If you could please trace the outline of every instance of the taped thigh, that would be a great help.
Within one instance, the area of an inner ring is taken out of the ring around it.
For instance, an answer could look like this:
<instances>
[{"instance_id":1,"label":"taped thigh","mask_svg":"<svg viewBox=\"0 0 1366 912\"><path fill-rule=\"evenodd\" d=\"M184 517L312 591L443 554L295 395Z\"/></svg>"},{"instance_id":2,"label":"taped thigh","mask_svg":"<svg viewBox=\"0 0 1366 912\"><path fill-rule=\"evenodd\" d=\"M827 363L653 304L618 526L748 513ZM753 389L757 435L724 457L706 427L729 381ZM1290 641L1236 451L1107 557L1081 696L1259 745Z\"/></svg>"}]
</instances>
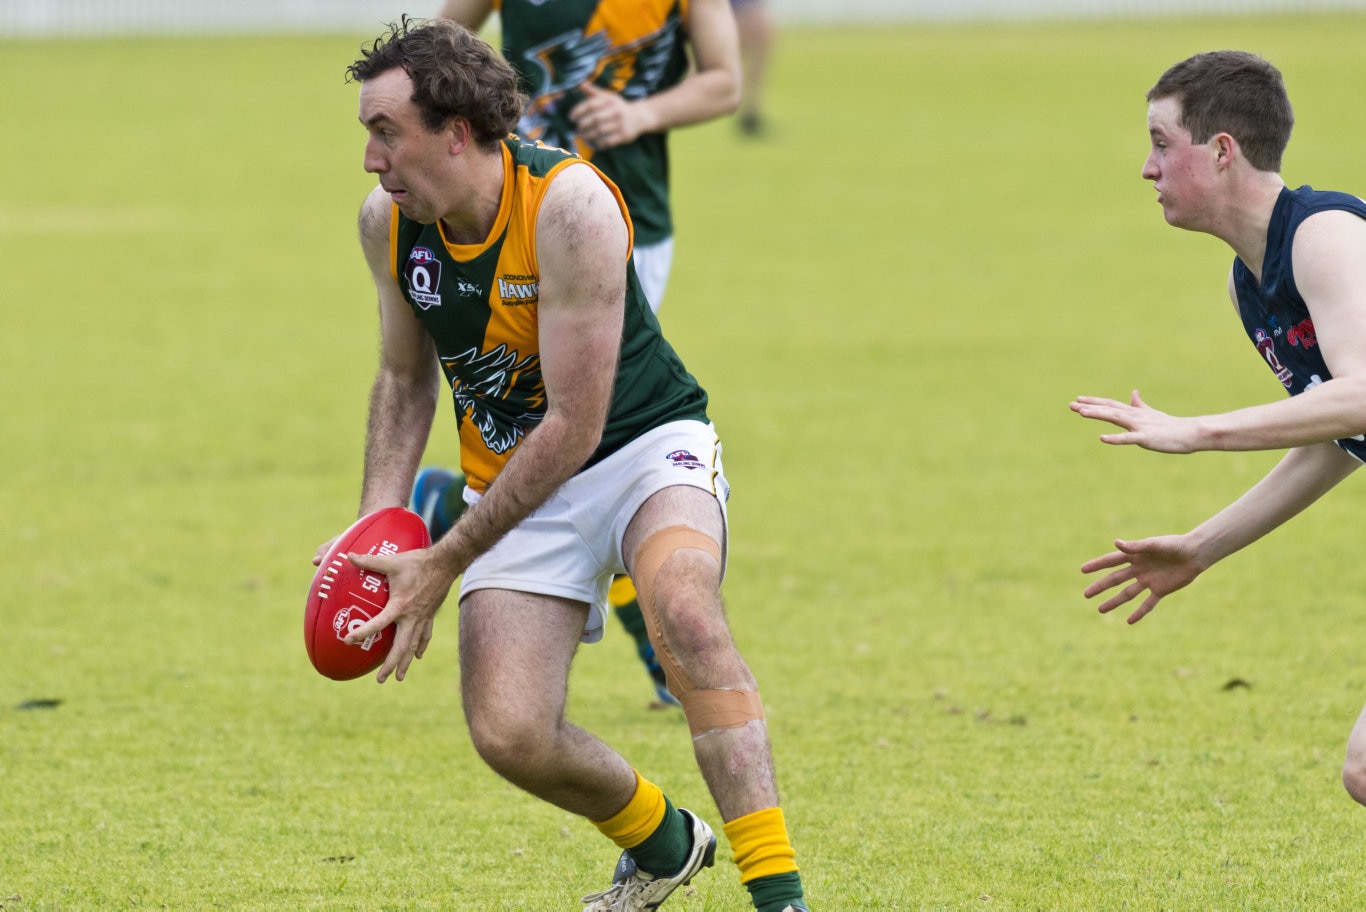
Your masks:
<instances>
[{"instance_id":1,"label":"taped thigh","mask_svg":"<svg viewBox=\"0 0 1366 912\"><path fill-rule=\"evenodd\" d=\"M658 573L666 560L679 550L687 548L705 551L720 563L721 551L719 544L710 536L687 526L677 525L658 530L646 538L637 551L633 576L647 630L670 690L682 705L693 736L720 728L734 728L765 717L758 692L722 688L698 689L684 671L665 640L660 620L654 606L654 584Z\"/></svg>"}]
</instances>

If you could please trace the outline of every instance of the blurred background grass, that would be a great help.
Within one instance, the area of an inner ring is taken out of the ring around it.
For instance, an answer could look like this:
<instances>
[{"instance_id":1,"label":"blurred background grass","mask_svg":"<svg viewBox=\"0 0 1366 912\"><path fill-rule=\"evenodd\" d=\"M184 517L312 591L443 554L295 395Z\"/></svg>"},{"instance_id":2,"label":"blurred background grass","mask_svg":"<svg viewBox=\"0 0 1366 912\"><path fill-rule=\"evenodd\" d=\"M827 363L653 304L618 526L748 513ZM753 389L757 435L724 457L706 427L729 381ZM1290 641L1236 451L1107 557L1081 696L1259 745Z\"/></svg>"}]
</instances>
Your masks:
<instances>
[{"instance_id":1,"label":"blurred background grass","mask_svg":"<svg viewBox=\"0 0 1366 912\"><path fill-rule=\"evenodd\" d=\"M1092 613L1077 566L1113 539L1186 529L1252 485L1276 454L1206 454L1182 458L1106 448L1065 406L1079 392L1121 396L1137 385L1154 406L1189 415L1276 398L1279 388L1242 339L1223 290L1230 255L1217 241L1168 229L1138 169L1146 152L1143 93L1167 65L1197 50L1237 46L1264 53L1284 69L1299 121L1285 164L1286 182L1362 192L1362 16L785 30L773 77L770 137L746 143L727 122L679 132L674 139L679 242L663 325L710 393L734 490L728 603L735 631L763 685L787 809L812 901L818 909L1358 909L1361 814L1336 784L1343 742L1366 692L1357 643L1361 577L1354 560L1357 481L1133 627ZM552 909L604 884L615 854L587 826L500 783L472 754L459 712L453 617L445 616L429 654L402 686L327 682L308 667L298 626L314 548L355 515L365 404L377 343L372 290L355 240L354 215L367 187L353 88L341 78L363 36L2 42L5 129L0 131L0 402L0 551L9 561L0 647L0 903L7 909ZM624 636L581 653L570 710L686 805L712 812L678 716L646 710L649 692ZM727 861L670 907L739 909L745 895ZM432 438L432 460L450 461L456 440L448 419Z\"/></svg>"}]
</instances>

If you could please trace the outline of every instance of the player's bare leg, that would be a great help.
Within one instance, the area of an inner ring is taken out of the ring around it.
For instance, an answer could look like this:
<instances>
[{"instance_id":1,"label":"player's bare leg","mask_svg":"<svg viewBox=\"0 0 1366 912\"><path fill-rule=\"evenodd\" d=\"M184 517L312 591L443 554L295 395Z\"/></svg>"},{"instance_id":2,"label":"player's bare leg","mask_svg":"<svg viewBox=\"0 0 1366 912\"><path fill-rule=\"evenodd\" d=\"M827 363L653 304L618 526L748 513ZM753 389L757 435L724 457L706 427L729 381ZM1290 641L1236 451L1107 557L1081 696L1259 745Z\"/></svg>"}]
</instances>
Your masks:
<instances>
[{"instance_id":1,"label":"player's bare leg","mask_svg":"<svg viewBox=\"0 0 1366 912\"><path fill-rule=\"evenodd\" d=\"M650 909L714 860L715 840L705 822L669 804L659 788L638 775L610 746L564 719L568 671L587 615L587 605L566 599L484 588L461 599L460 642L463 705L474 745L482 758L499 775L537 797L592 821L623 848L634 847L638 856L622 854L630 869L609 890L585 897L589 910ZM641 820L652 823L642 831Z\"/></svg>"},{"instance_id":2,"label":"player's bare leg","mask_svg":"<svg viewBox=\"0 0 1366 912\"><path fill-rule=\"evenodd\" d=\"M622 552L629 555L641 602L672 691L680 701L688 718L696 759L723 820L741 876L760 912L805 908L799 876L778 798L768 732L754 677L735 644L727 623L719 592L725 531L720 505L708 492L690 486L674 486L655 493L638 511L625 535Z\"/></svg>"},{"instance_id":3,"label":"player's bare leg","mask_svg":"<svg viewBox=\"0 0 1366 912\"><path fill-rule=\"evenodd\" d=\"M463 597L460 612L460 643L462 702L475 749L493 770L517 786L558 807L593 820L603 820L623 809L636 789L635 773L625 759L596 737L568 722L564 717L568 672L586 618L587 606L570 600L495 589L479 589Z\"/></svg>"}]
</instances>

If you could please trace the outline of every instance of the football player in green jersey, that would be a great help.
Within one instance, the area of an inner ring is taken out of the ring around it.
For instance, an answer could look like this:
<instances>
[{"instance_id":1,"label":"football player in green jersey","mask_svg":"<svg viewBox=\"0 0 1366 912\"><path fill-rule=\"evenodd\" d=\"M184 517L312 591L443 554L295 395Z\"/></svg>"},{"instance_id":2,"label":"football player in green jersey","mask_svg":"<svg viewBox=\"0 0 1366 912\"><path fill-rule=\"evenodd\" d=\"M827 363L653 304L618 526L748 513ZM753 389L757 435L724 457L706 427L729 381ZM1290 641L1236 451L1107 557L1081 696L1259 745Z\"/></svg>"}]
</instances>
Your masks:
<instances>
[{"instance_id":1,"label":"football player in green jersey","mask_svg":"<svg viewBox=\"0 0 1366 912\"><path fill-rule=\"evenodd\" d=\"M728 0L558 0L551 6L540 0L446 0L440 14L477 31L497 12L504 55L518 73L520 86L532 99L517 128L521 137L574 151L597 166L620 188L635 223L635 267L652 310L660 310L670 274L674 247L669 185L667 132L671 129L702 122L733 112L741 101L740 42ZM435 539L464 509L462 478L443 466L425 468L414 485L412 508L426 517ZM609 596L614 612L632 638L654 688L658 707L677 705L650 642L631 580L624 576L614 583Z\"/></svg>"}]
</instances>

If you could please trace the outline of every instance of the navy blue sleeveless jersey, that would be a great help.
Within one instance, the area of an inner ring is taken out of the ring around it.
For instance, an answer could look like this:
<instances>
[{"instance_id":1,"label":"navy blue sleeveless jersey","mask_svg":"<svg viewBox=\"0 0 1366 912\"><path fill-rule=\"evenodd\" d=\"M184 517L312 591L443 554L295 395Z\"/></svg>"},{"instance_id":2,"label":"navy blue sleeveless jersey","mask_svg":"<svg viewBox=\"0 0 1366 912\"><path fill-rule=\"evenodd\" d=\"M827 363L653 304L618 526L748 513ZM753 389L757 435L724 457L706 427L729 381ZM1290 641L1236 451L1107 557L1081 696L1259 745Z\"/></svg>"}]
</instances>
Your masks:
<instances>
[{"instance_id":1,"label":"navy blue sleeveless jersey","mask_svg":"<svg viewBox=\"0 0 1366 912\"><path fill-rule=\"evenodd\" d=\"M1283 189L1274 207L1268 230L1264 264L1260 283L1240 258L1234 261L1233 274L1238 306L1243 324L1248 336L1290 395L1295 395L1327 381L1331 376L1318 345L1311 315L1295 283L1292 258L1293 239L1300 224L1311 215L1326 210L1346 210L1366 219L1366 201L1346 193L1315 190L1306 185L1295 190ZM1366 462L1366 439L1355 437L1336 441L1338 445L1359 460Z\"/></svg>"}]
</instances>

